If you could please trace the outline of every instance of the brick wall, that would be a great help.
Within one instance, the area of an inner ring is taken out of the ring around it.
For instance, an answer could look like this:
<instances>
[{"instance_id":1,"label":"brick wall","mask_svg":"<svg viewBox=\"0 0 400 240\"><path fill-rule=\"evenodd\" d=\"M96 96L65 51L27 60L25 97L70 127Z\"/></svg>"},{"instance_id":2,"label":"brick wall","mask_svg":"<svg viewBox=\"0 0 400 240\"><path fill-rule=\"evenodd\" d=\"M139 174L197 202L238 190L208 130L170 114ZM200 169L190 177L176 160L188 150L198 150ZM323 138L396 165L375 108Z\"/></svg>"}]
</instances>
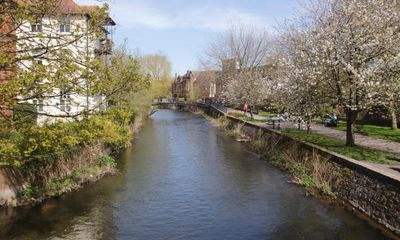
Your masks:
<instances>
[{"instance_id":1,"label":"brick wall","mask_svg":"<svg viewBox=\"0 0 400 240\"><path fill-rule=\"evenodd\" d=\"M15 59L16 53L16 36L15 32L14 25L10 18L5 17L4 21L0 23L0 47L1 55L5 56L9 56L10 60ZM16 71L15 62L14 64L12 60L10 64L0 65L0 84L7 84L11 79L15 77ZM8 110L0 110L3 116L11 116L12 112ZM4 106L4 98L11 97L6 95L0 95L0 106Z\"/></svg>"}]
</instances>

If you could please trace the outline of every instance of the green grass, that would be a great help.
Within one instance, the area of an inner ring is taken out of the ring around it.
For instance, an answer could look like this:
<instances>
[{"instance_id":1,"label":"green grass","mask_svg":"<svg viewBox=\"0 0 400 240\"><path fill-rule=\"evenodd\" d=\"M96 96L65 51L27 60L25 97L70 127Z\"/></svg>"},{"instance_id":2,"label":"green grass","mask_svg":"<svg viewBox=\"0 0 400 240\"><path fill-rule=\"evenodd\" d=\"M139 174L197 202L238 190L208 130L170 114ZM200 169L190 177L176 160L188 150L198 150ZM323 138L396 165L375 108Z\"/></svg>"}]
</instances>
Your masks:
<instances>
[{"instance_id":1,"label":"green grass","mask_svg":"<svg viewBox=\"0 0 400 240\"><path fill-rule=\"evenodd\" d=\"M233 112L229 114L229 115L240 119L247 122L254 124L259 124L264 122L254 119L253 120L250 116L240 112Z\"/></svg>"},{"instance_id":2,"label":"green grass","mask_svg":"<svg viewBox=\"0 0 400 240\"><path fill-rule=\"evenodd\" d=\"M313 133L307 134L307 132L302 130L292 129L281 130L283 134L317 145L332 151L336 152L345 156L353 158L357 160L375 162L373 163L389 164L398 163L393 159L396 159L394 154L382 151L361 147L357 146L351 147L346 147L344 141L322 135L321 134Z\"/></svg>"},{"instance_id":3,"label":"green grass","mask_svg":"<svg viewBox=\"0 0 400 240\"><path fill-rule=\"evenodd\" d=\"M356 127L355 132L364 135L382 139L393 141L400 142L400 130L393 130L389 127L385 127L373 125L356 125ZM346 131L346 122L342 121L339 121L338 125L335 129L343 131Z\"/></svg>"},{"instance_id":4,"label":"green grass","mask_svg":"<svg viewBox=\"0 0 400 240\"><path fill-rule=\"evenodd\" d=\"M259 116L264 117L271 118L276 116L276 114L267 112L259 112L258 116L259 114Z\"/></svg>"}]
</instances>

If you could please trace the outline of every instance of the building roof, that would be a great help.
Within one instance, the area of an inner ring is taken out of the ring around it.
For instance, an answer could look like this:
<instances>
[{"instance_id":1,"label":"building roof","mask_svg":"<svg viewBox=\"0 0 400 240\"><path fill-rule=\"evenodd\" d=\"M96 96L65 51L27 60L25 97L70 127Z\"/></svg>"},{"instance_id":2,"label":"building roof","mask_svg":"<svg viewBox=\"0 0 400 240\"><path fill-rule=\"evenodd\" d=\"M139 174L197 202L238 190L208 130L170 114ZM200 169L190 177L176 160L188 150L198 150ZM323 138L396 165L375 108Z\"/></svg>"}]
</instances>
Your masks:
<instances>
[{"instance_id":1,"label":"building roof","mask_svg":"<svg viewBox=\"0 0 400 240\"><path fill-rule=\"evenodd\" d=\"M192 72L194 80L193 80L194 82L199 81L207 81L214 82L216 78L217 72L219 71L214 71L208 70L206 71L194 71Z\"/></svg>"},{"instance_id":2,"label":"building roof","mask_svg":"<svg viewBox=\"0 0 400 240\"><path fill-rule=\"evenodd\" d=\"M86 13L91 13L96 11L99 7L96 5L81 5L79 6L82 11Z\"/></svg>"},{"instance_id":3,"label":"building roof","mask_svg":"<svg viewBox=\"0 0 400 240\"><path fill-rule=\"evenodd\" d=\"M80 6L77 4L72 0L60 0L59 3L57 3L54 9L54 12L58 13L67 14L79 14L84 13Z\"/></svg>"},{"instance_id":4,"label":"building roof","mask_svg":"<svg viewBox=\"0 0 400 240\"><path fill-rule=\"evenodd\" d=\"M54 5L52 2L48 2L51 3L51 11L52 13L71 14L82 14L83 12L79 5L77 4L72 0L57 0L59 1L54 1ZM43 4L43 1L39 0L15 0L16 3L20 5L24 5L35 8L35 6ZM55 6L53 8L52 4L53 5Z\"/></svg>"},{"instance_id":5,"label":"building roof","mask_svg":"<svg viewBox=\"0 0 400 240\"><path fill-rule=\"evenodd\" d=\"M55 0L54 7L55 8L52 8L51 12L57 14L87 14L89 15L99 9L99 6L95 5L79 5L73 0ZM26 4L31 6L35 6L36 5L41 4L42 0L15 0L16 3L21 4ZM106 24L112 25L113 26L117 24L109 17L108 16Z\"/></svg>"}]
</instances>

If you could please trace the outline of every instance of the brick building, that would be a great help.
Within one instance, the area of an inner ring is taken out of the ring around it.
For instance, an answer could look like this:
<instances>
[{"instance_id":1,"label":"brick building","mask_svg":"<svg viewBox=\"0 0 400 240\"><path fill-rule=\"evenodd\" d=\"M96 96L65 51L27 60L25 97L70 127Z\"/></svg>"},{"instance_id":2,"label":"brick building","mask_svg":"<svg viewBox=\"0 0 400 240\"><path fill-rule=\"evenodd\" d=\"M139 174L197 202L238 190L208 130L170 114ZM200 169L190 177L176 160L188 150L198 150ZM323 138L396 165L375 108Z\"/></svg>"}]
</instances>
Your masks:
<instances>
[{"instance_id":1,"label":"brick building","mask_svg":"<svg viewBox=\"0 0 400 240\"><path fill-rule=\"evenodd\" d=\"M176 98L197 99L214 98L216 95L216 81L217 71L187 71L184 75L180 76L180 75L176 77L171 89L172 97Z\"/></svg>"}]
</instances>

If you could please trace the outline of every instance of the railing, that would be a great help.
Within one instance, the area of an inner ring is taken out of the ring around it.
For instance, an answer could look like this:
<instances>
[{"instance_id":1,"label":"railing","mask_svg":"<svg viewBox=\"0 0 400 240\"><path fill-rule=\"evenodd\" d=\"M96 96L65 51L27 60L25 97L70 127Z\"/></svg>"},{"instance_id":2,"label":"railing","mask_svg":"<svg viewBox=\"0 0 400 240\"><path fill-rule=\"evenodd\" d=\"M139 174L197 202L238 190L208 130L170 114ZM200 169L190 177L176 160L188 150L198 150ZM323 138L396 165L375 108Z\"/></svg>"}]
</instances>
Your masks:
<instances>
[{"instance_id":1,"label":"railing","mask_svg":"<svg viewBox=\"0 0 400 240\"><path fill-rule=\"evenodd\" d=\"M222 104L220 103L211 103L211 106L224 113L225 114L229 113L228 112L228 108Z\"/></svg>"},{"instance_id":2,"label":"railing","mask_svg":"<svg viewBox=\"0 0 400 240\"><path fill-rule=\"evenodd\" d=\"M196 105L200 107L210 107L210 106L226 114L228 113L228 108L221 103L217 102L207 101L198 101L194 102L190 101L181 101L174 99L163 98L153 99L153 104L169 104L188 105Z\"/></svg>"},{"instance_id":3,"label":"railing","mask_svg":"<svg viewBox=\"0 0 400 240\"><path fill-rule=\"evenodd\" d=\"M108 39L99 39L96 41L95 54L100 55L104 55L111 54L113 45L112 41Z\"/></svg>"}]
</instances>

